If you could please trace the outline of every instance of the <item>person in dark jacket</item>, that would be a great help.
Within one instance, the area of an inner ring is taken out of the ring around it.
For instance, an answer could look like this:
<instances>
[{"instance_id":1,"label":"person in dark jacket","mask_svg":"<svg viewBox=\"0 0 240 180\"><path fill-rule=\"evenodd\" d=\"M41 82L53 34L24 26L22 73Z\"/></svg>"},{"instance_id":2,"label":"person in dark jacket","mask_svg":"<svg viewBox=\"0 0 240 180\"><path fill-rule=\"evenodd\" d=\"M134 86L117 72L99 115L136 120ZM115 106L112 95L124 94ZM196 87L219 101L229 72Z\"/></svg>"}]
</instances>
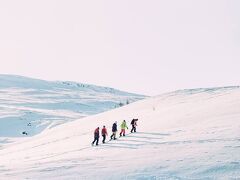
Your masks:
<instances>
[{"instance_id":1,"label":"person in dark jacket","mask_svg":"<svg viewBox=\"0 0 240 180\"><path fill-rule=\"evenodd\" d=\"M117 126L117 122L115 122L112 127L112 131L113 135L112 133L110 141L111 140L113 139L116 140Z\"/></svg>"},{"instance_id":2,"label":"person in dark jacket","mask_svg":"<svg viewBox=\"0 0 240 180\"><path fill-rule=\"evenodd\" d=\"M92 144L93 146L96 141L96 146L98 146L99 138L99 127L95 129L94 134L94 142L93 140Z\"/></svg>"},{"instance_id":3,"label":"person in dark jacket","mask_svg":"<svg viewBox=\"0 0 240 180\"><path fill-rule=\"evenodd\" d=\"M136 132L136 128L138 119L133 119L131 122L132 127L131 132L131 133Z\"/></svg>"},{"instance_id":4,"label":"person in dark jacket","mask_svg":"<svg viewBox=\"0 0 240 180\"><path fill-rule=\"evenodd\" d=\"M107 130L105 126L103 126L102 130L101 134L102 133L103 140L102 141L103 145L105 142L106 136L108 135Z\"/></svg>"}]
</instances>

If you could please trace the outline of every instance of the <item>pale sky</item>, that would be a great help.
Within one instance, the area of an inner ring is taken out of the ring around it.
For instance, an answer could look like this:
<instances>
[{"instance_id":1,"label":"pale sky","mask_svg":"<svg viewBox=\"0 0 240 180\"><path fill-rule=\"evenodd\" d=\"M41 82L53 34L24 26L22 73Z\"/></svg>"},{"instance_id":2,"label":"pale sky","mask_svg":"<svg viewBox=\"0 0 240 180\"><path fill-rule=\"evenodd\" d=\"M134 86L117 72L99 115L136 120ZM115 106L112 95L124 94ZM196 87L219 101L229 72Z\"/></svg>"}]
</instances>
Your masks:
<instances>
[{"instance_id":1,"label":"pale sky","mask_svg":"<svg viewBox=\"0 0 240 180\"><path fill-rule=\"evenodd\" d=\"M177 89L236 85L240 85L240 0L234 0L130 0L111 0L107 1L95 0L4 0L0 0L0 74L14 74L49 80L68 80L112 87L127 91L150 95L156 95Z\"/></svg>"}]
</instances>

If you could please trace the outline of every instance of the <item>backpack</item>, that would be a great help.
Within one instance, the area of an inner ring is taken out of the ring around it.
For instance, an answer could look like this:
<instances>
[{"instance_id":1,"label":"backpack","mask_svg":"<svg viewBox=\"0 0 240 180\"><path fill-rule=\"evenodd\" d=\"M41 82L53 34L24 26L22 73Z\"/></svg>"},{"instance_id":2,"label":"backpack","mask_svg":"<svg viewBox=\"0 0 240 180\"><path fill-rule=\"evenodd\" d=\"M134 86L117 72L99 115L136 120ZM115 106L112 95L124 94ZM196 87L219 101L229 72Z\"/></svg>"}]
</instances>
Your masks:
<instances>
[{"instance_id":1,"label":"backpack","mask_svg":"<svg viewBox=\"0 0 240 180\"><path fill-rule=\"evenodd\" d=\"M131 125L135 125L134 124L135 119L134 118L131 122Z\"/></svg>"}]
</instances>

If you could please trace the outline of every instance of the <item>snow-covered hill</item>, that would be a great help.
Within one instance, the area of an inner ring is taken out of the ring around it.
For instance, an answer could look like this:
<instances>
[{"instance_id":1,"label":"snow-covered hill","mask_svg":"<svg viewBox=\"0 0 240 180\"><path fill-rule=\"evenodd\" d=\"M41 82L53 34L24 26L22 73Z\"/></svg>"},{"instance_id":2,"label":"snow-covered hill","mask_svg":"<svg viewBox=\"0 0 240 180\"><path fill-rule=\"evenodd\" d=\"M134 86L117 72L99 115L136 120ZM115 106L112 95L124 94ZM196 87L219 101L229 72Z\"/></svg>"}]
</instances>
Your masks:
<instances>
[{"instance_id":1,"label":"snow-covered hill","mask_svg":"<svg viewBox=\"0 0 240 180\"><path fill-rule=\"evenodd\" d=\"M39 133L46 128L55 126L59 124L102 112L118 107L119 105L129 103L145 98L145 96L124 92L112 88L102 87L72 82L51 82L18 76L8 75L0 75L0 137L17 137L26 136L21 133L23 132L27 132L29 137Z\"/></svg>"},{"instance_id":2,"label":"snow-covered hill","mask_svg":"<svg viewBox=\"0 0 240 180\"><path fill-rule=\"evenodd\" d=\"M126 106L103 113L84 118L49 129L38 135L7 145L0 150L0 179L67 179L170 179L240 179L240 87L228 87L223 88L182 90L139 101ZM105 144L101 144L97 147L92 147L91 142L93 139L93 132L96 127L106 125L110 133L111 126L114 121L118 121L118 125L123 119L127 120L128 126L132 118L139 118L138 124L137 133L130 134L115 141L111 141Z\"/></svg>"}]
</instances>

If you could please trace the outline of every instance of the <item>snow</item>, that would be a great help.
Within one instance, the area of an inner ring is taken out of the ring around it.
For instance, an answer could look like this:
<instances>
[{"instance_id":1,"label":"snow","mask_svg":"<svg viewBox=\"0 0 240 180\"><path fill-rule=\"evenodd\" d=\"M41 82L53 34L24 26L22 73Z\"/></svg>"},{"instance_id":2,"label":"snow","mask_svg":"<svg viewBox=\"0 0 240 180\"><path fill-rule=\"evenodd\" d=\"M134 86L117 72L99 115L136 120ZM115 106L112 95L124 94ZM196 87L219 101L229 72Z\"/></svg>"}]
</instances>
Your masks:
<instances>
[{"instance_id":1,"label":"snow","mask_svg":"<svg viewBox=\"0 0 240 180\"><path fill-rule=\"evenodd\" d=\"M124 92L111 88L97 86L73 82L60 81L52 82L11 75L0 75L0 132L0 141L4 137L13 138L26 136L21 133L25 131L31 136L41 133L44 129L53 127L63 123L71 121L91 115L100 113L118 107L119 103L134 102L145 98L146 96Z\"/></svg>"},{"instance_id":2,"label":"snow","mask_svg":"<svg viewBox=\"0 0 240 180\"><path fill-rule=\"evenodd\" d=\"M5 144L0 150L0 179L95 179L192 179L240 179L240 87L225 87L221 88L183 90L165 94L155 97L148 98L117 109L84 118L60 125L53 128L44 130L43 132L33 137L25 138L13 143ZM124 118L127 122L130 129L131 118L139 118L137 132L130 134L128 128L126 137L122 137L114 141L112 141L92 147L91 143L93 139L93 132L96 127L105 125L110 133L112 123L118 121L118 127Z\"/></svg>"}]
</instances>

